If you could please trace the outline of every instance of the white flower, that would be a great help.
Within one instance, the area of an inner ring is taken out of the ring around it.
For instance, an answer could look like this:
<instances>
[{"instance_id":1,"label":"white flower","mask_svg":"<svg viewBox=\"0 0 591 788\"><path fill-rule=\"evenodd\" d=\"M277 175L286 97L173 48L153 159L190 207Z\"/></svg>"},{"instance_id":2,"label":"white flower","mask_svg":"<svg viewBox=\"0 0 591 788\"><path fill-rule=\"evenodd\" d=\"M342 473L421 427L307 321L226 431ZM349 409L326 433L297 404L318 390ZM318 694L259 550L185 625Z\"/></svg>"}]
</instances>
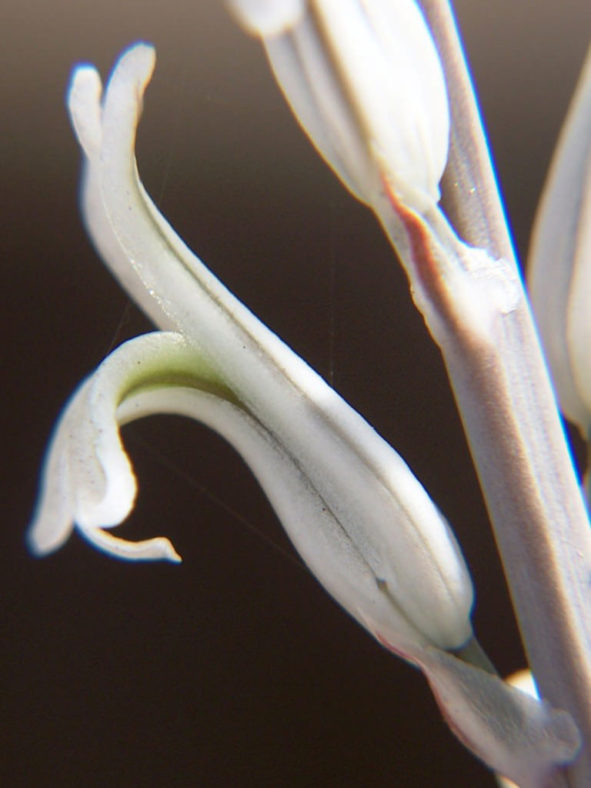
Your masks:
<instances>
[{"instance_id":1,"label":"white flower","mask_svg":"<svg viewBox=\"0 0 591 788\"><path fill-rule=\"evenodd\" d=\"M383 187L383 179L406 205L422 213L439 200L439 184L447 159L449 131L449 114L444 77L434 42L420 10L414 0L310 0L306 3L281 0L231 0L230 4L247 29L262 36L271 65L290 105L311 139L349 189L362 201L372 204Z\"/></svg>"},{"instance_id":2,"label":"white flower","mask_svg":"<svg viewBox=\"0 0 591 788\"><path fill-rule=\"evenodd\" d=\"M533 307L562 410L568 418L579 426L585 437L591 433L591 171L591 53L590 49L560 137L536 218L528 267L528 280Z\"/></svg>"},{"instance_id":3,"label":"white flower","mask_svg":"<svg viewBox=\"0 0 591 788\"><path fill-rule=\"evenodd\" d=\"M99 74L87 65L76 69L68 98L73 122L86 157L83 201L87 226L101 254L133 296L160 326L178 332L134 341L108 359L74 397L57 430L45 477L46 493L31 532L31 542L39 552L60 544L74 520L86 537L125 557L151 557L155 548L116 544L100 527L118 524L132 507L136 486L117 433L118 408L144 388L160 388L162 409L167 410L165 392L178 402L178 386L204 389L227 402L215 405L233 413L231 422L268 449L266 489L294 543L321 582L366 628L401 647L428 642L443 648L458 648L471 638L472 585L460 551L443 517L400 457L333 390L224 287L181 241L148 197L137 175L133 150L142 94L154 66L153 48L139 44L122 56L111 78L101 106ZM284 478L293 480L289 506L283 505L272 484L280 485L279 458L284 457ZM176 557L164 541L156 543L164 557ZM57 504L61 505L61 522L53 518ZM235 443L233 432L227 427L221 430ZM198 408L192 414L207 421Z\"/></svg>"}]
</instances>

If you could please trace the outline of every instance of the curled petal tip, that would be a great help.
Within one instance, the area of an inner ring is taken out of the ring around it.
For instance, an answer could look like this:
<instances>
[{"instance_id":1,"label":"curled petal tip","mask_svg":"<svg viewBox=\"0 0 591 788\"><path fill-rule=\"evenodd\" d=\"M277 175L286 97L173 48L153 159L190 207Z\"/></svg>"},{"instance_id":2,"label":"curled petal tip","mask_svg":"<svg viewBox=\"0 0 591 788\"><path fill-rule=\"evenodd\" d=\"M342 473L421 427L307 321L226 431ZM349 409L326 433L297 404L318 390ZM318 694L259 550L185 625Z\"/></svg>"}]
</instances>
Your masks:
<instances>
[{"instance_id":1,"label":"curled petal tip","mask_svg":"<svg viewBox=\"0 0 591 788\"><path fill-rule=\"evenodd\" d=\"M78 66L73 72L67 96L67 103L75 133L86 155L90 156L100 149L102 136L101 127L101 112L102 82L99 74L95 67L87 64Z\"/></svg>"},{"instance_id":2,"label":"curled petal tip","mask_svg":"<svg viewBox=\"0 0 591 788\"><path fill-rule=\"evenodd\" d=\"M102 142L102 111L101 102L103 91L102 81L98 72L94 66L87 64L82 64L74 69L67 95L67 103L75 133L87 157L91 158L99 153ZM140 97L154 70L156 58L154 46L143 42L139 42L128 48L119 59L111 77L125 84L133 84Z\"/></svg>"},{"instance_id":3,"label":"curled petal tip","mask_svg":"<svg viewBox=\"0 0 591 788\"><path fill-rule=\"evenodd\" d=\"M144 84L149 80L153 72L156 61L156 55L155 48L152 44L141 41L130 46L121 56L115 67L114 72L119 74L124 73L130 77L135 78L139 83Z\"/></svg>"},{"instance_id":4,"label":"curled petal tip","mask_svg":"<svg viewBox=\"0 0 591 788\"><path fill-rule=\"evenodd\" d=\"M74 518L76 523L83 527L110 527L118 525L126 519L134 508L137 492L137 483L134 472L118 436L110 432L105 436L97 429L97 434L92 437L93 441L90 447L90 452L79 458L81 466L79 473L75 474L74 507ZM108 425L108 415L100 414Z\"/></svg>"},{"instance_id":5,"label":"curled petal tip","mask_svg":"<svg viewBox=\"0 0 591 788\"><path fill-rule=\"evenodd\" d=\"M143 41L139 41L124 52L119 61L115 67L115 74L124 74L130 79L134 79L143 93L143 89L150 80L156 64L156 50L152 45Z\"/></svg>"},{"instance_id":6,"label":"curled petal tip","mask_svg":"<svg viewBox=\"0 0 591 788\"><path fill-rule=\"evenodd\" d=\"M26 544L29 551L34 557L42 557L55 551L61 547L68 539L73 529L73 521L68 517L60 524L54 520L47 522L47 518L40 519L36 517L29 527L26 536Z\"/></svg>"},{"instance_id":7,"label":"curled petal tip","mask_svg":"<svg viewBox=\"0 0 591 788\"><path fill-rule=\"evenodd\" d=\"M181 563L182 559L170 541L163 536L136 542L132 542L115 536L108 531L101 528L87 528L79 527L80 532L86 540L102 551L112 556L123 560L136 561L154 561L163 560L175 563Z\"/></svg>"}]
</instances>

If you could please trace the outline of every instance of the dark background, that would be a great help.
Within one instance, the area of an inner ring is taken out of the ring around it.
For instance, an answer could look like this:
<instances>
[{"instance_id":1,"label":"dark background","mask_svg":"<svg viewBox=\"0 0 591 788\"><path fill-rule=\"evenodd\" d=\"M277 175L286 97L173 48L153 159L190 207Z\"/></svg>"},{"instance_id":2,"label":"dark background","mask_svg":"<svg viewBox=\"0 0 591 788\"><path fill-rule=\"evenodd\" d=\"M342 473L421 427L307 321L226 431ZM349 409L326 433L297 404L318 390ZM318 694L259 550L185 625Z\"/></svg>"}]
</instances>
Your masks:
<instances>
[{"instance_id":1,"label":"dark background","mask_svg":"<svg viewBox=\"0 0 591 788\"><path fill-rule=\"evenodd\" d=\"M349 197L311 148L285 107L256 42L243 35L219 3L195 0L75 2L71 0L0 2L1 262L3 408L2 655L0 782L8 786L488 786L494 781L449 733L421 676L383 650L333 603L296 559L249 471L222 441L196 425L174 418L153 419L125 429L141 484L139 503L126 531L130 538L166 534L185 558L182 566L127 564L108 559L74 537L56 554L38 561L28 555L22 538L33 507L41 458L54 420L73 387L121 340L149 328L93 254L80 225L76 202L79 156L62 103L70 69L76 60L94 61L105 75L122 48L140 37L156 43L159 60L140 131L138 154L144 182L176 229L230 288L334 385L403 455L453 523L478 587L475 623L481 640L502 674L520 667L523 659L487 521L441 362L410 302L404 277L370 214ZM586 45L591 21L588 0L539 0L535 2L459 0L456 5L479 90L518 246L524 256L537 196Z\"/></svg>"}]
</instances>

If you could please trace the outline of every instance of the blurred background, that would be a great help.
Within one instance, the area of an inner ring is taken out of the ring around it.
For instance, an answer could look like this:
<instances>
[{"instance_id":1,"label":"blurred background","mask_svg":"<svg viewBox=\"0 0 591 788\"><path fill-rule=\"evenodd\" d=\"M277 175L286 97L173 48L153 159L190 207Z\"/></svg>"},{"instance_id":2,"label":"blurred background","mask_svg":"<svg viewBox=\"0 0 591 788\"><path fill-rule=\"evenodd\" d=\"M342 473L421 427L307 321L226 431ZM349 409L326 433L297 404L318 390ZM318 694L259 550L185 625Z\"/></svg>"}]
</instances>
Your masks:
<instances>
[{"instance_id":1,"label":"blurred background","mask_svg":"<svg viewBox=\"0 0 591 788\"><path fill-rule=\"evenodd\" d=\"M141 38L157 46L158 66L147 97L138 146L139 169L150 193L183 238L243 301L338 389L405 458L455 527L478 588L474 623L482 643L503 675L522 666L523 657L485 512L441 361L411 303L404 276L371 215L346 193L303 136L274 84L259 45L241 32L218 1L1 0L0 287L4 323L2 437L3 444L2 631L0 782L9 786L492 786L494 781L449 733L420 674L384 651L329 598L297 559L247 468L220 439L194 424L170 417L133 424L124 433L140 479L139 506L121 532L133 538L167 534L185 559L183 565L131 565L107 559L75 536L56 554L39 561L28 556L23 536L33 508L42 456L55 418L72 389L115 345L150 327L106 272L85 238L77 207L79 155L63 105L71 65L90 60L106 75L121 48ZM456 0L456 9L478 88L517 245L524 259L537 198L589 37L591 16L588 0L495 1Z\"/></svg>"}]
</instances>

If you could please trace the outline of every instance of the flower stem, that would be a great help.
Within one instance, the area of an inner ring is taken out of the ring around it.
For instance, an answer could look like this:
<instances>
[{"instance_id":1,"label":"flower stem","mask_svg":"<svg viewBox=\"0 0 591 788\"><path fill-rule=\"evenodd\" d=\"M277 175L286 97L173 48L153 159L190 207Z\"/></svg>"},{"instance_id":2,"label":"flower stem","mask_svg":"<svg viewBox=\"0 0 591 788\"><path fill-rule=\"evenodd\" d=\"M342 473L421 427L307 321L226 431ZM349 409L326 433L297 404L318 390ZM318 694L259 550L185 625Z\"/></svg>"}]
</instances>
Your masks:
<instances>
[{"instance_id":1,"label":"flower stem","mask_svg":"<svg viewBox=\"0 0 591 788\"><path fill-rule=\"evenodd\" d=\"M572 714L584 739L581 753L556 784L587 785L591 771L591 621L588 588L591 575L591 540L588 520L526 297L494 326L486 352L457 322L449 325L442 351L484 493L528 658L543 697ZM437 44L444 65L452 109L451 153L443 182L443 205L453 226L469 244L486 250L495 260L514 261L514 255L474 95L449 3L444 0L419 0Z\"/></svg>"}]
</instances>

